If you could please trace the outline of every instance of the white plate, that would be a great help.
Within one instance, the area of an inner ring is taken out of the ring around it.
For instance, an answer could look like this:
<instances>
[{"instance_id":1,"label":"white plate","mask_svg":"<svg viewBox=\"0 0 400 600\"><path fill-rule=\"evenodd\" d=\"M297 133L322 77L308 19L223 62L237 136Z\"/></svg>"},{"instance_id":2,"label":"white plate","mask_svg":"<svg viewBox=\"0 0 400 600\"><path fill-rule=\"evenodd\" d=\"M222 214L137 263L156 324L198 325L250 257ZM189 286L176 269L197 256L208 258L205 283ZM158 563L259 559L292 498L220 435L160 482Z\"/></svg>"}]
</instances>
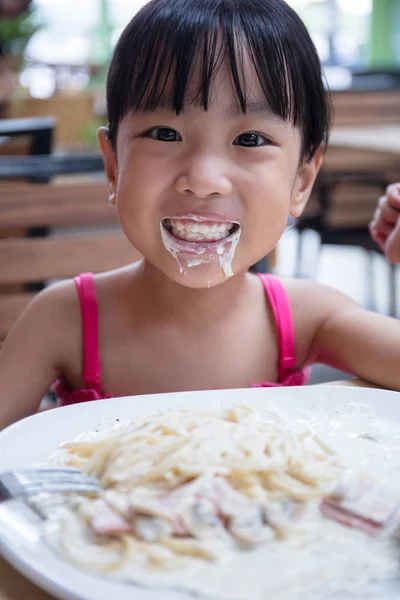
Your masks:
<instances>
[{"instance_id":1,"label":"white plate","mask_svg":"<svg viewBox=\"0 0 400 600\"><path fill-rule=\"evenodd\" d=\"M234 402L261 403L267 399L275 402L291 415L300 415L304 411L324 408L329 414L340 406L354 402L370 405L378 417L400 422L400 398L398 393L347 387L304 387L300 388L267 388L205 392L194 392L121 398L80 404L46 412L25 419L0 432L0 472L12 468L32 465L43 460L64 441L72 439L80 433L113 426L118 419L122 421L141 415L166 409L205 405L228 406ZM65 562L52 553L42 541L34 528L26 531L16 523L6 523L0 518L0 554L26 577L48 592L63 600L98 600L114 598L118 600L188 600L191 596L181 593L149 590L90 575ZM369 598L384 600L400 598L400 583L372 586ZM334 596L338 600L346 600L350 596Z\"/></svg>"}]
</instances>

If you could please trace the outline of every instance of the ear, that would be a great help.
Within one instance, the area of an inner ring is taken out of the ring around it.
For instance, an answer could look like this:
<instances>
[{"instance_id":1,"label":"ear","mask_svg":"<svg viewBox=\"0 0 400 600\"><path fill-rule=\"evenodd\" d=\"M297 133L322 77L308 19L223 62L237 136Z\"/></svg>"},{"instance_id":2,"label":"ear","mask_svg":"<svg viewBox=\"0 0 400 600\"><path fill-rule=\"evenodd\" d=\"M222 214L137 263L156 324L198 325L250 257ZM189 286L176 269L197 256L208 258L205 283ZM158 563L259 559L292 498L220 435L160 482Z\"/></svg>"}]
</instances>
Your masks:
<instances>
[{"instance_id":1,"label":"ear","mask_svg":"<svg viewBox=\"0 0 400 600\"><path fill-rule=\"evenodd\" d=\"M111 204L116 204L117 182L117 173L118 173L116 156L113 148L108 136L108 130L105 126L98 129L98 138L103 158L104 165L108 183L109 195L109 200Z\"/></svg>"},{"instance_id":2,"label":"ear","mask_svg":"<svg viewBox=\"0 0 400 600\"><path fill-rule=\"evenodd\" d=\"M321 147L316 153L312 159L300 166L296 179L292 194L290 210L290 215L296 218L300 217L308 201L315 181L322 164L324 149Z\"/></svg>"}]
</instances>

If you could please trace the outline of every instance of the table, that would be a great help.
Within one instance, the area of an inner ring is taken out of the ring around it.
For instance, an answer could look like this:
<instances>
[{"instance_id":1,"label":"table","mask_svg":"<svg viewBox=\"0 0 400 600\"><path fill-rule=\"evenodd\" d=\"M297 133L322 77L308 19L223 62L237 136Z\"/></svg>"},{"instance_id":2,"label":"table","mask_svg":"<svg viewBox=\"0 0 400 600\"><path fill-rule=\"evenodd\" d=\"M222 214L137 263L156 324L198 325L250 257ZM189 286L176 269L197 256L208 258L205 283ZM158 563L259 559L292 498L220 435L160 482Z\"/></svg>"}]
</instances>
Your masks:
<instances>
[{"instance_id":1,"label":"table","mask_svg":"<svg viewBox=\"0 0 400 600\"><path fill-rule=\"evenodd\" d=\"M27 580L10 566L0 556L0 600L54 600L54 597L41 590ZM330 382L321 385L336 385L358 387L377 387L372 384L359 380L340 381Z\"/></svg>"},{"instance_id":2,"label":"table","mask_svg":"<svg viewBox=\"0 0 400 600\"><path fill-rule=\"evenodd\" d=\"M48 115L52 115L56 122L54 134L54 145L69 151L86 146L88 142L85 133L85 126L96 118L95 109L96 98L94 94L84 91L76 91L69 93L60 90L50 98L33 98L28 95L21 97L13 97L8 105L7 117L11 119L19 119L34 115L40 119Z\"/></svg>"},{"instance_id":3,"label":"table","mask_svg":"<svg viewBox=\"0 0 400 600\"><path fill-rule=\"evenodd\" d=\"M392 153L400 156L400 125L394 124L389 125L383 125L351 127L334 127L331 133L329 145L336 147L342 147L379 152Z\"/></svg>"},{"instance_id":4,"label":"table","mask_svg":"<svg viewBox=\"0 0 400 600\"><path fill-rule=\"evenodd\" d=\"M86 152L84 153L69 153L61 154L39 155L0 157L0 180L20 179L24 179L45 181L57 176L61 176L94 173L104 173L104 164L101 154L94 152Z\"/></svg>"},{"instance_id":5,"label":"table","mask_svg":"<svg viewBox=\"0 0 400 600\"><path fill-rule=\"evenodd\" d=\"M56 126L56 119L53 117L34 118L8 119L4 119L0 121L0 140L6 141L11 138L28 136L31 140L30 147L30 154L35 155L46 155L50 153L52 148L53 136Z\"/></svg>"}]
</instances>

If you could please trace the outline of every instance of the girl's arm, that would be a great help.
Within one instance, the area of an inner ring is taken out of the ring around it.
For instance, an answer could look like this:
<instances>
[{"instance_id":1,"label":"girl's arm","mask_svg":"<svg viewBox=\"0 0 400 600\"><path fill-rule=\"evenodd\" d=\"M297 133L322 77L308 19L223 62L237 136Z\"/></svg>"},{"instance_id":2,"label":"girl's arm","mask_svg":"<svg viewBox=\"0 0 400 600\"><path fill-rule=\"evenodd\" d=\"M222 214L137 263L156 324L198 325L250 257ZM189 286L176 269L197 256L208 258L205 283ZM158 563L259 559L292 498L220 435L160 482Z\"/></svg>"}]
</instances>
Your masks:
<instances>
[{"instance_id":1,"label":"girl's arm","mask_svg":"<svg viewBox=\"0 0 400 600\"><path fill-rule=\"evenodd\" d=\"M68 282L53 286L40 294L32 301L17 321L0 350L0 430L13 422L36 412L43 397L57 378L65 362L67 353L71 351L71 333L74 329L73 322L76 318L77 310L79 320L79 307L73 282Z\"/></svg>"},{"instance_id":2,"label":"girl's arm","mask_svg":"<svg viewBox=\"0 0 400 600\"><path fill-rule=\"evenodd\" d=\"M400 321L365 310L354 302L337 291L321 285L305 282L301 284L300 294L294 293L295 302L302 296L301 308L297 313L297 317L306 329L309 333L308 358L314 362L324 363L386 388L400 391ZM309 325L305 326L306 319Z\"/></svg>"}]
</instances>

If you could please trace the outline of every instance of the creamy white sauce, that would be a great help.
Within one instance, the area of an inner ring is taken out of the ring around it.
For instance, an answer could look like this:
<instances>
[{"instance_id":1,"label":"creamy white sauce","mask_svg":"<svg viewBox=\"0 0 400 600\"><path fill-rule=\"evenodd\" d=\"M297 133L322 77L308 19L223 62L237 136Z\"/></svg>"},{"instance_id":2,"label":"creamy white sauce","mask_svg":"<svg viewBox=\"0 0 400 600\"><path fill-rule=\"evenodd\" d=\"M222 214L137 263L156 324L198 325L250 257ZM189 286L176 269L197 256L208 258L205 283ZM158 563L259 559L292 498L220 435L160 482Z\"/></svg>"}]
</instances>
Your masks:
<instances>
[{"instance_id":1,"label":"creamy white sauce","mask_svg":"<svg viewBox=\"0 0 400 600\"><path fill-rule=\"evenodd\" d=\"M232 268L232 264L235 252L241 236L241 227L227 239L223 240L218 244L215 245L213 253L206 255L206 251L204 247L189 253L183 251L176 247L174 241L168 233L160 221L160 227L161 237L163 244L166 249L177 262L179 270L182 275L186 275L187 269L209 263L218 260L220 266L226 278L232 277L234 273ZM192 254L198 255L194 258Z\"/></svg>"},{"instance_id":2,"label":"creamy white sauce","mask_svg":"<svg viewBox=\"0 0 400 600\"><path fill-rule=\"evenodd\" d=\"M234 234L233 233L230 237L229 243L221 244L217 247L217 253L219 258L219 262L220 266L224 273L227 278L231 277L235 274L232 269L232 263L237 246L240 240L241 232L241 226Z\"/></svg>"},{"instance_id":3,"label":"creamy white sauce","mask_svg":"<svg viewBox=\"0 0 400 600\"><path fill-rule=\"evenodd\" d=\"M187 274L180 260L180 254L176 248L170 243L170 239L167 232L163 225L160 221L160 229L161 237L163 244L166 249L177 262L180 273L184 275Z\"/></svg>"},{"instance_id":4,"label":"creamy white sauce","mask_svg":"<svg viewBox=\"0 0 400 600\"><path fill-rule=\"evenodd\" d=\"M220 562L213 563L192 559L186 561L184 568L168 571L146 570L127 561L124 567L112 575L117 578L146 585L152 588L166 587L199 593L220 600L288 600L321 598L335 592L354 592L366 598L366 585L373 581L396 579L399 574L399 560L400 552L392 540L385 538L372 538L360 531L347 528L322 516L316 504L310 504L302 531L287 541L273 541L251 551L235 551L225 555ZM300 420L290 421L292 430L310 428L335 450L342 463L352 473L366 473L382 484L400 492L400 428L398 424L377 420L370 409L361 405L355 404L337 410L336 414L328 415L323 411L310 413ZM84 553L92 548L82 540L82 546L76 551Z\"/></svg>"}]
</instances>

